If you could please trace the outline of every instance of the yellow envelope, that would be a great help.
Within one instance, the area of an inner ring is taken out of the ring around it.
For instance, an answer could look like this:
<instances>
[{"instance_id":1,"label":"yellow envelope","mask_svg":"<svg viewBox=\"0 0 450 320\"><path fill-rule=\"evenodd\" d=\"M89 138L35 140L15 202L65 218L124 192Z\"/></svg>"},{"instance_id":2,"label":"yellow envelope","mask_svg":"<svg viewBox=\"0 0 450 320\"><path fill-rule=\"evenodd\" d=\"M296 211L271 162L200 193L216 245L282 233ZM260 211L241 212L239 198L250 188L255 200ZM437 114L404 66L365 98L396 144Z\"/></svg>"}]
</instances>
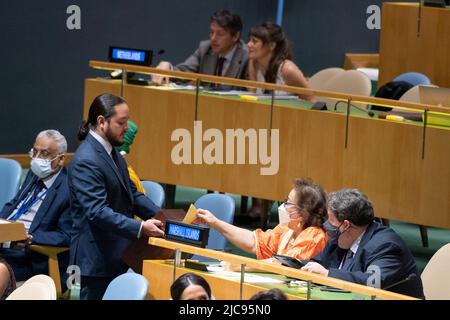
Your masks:
<instances>
[{"instance_id":1,"label":"yellow envelope","mask_svg":"<svg viewBox=\"0 0 450 320\"><path fill-rule=\"evenodd\" d=\"M183 220L183 223L187 224L191 224L197 217L197 208L192 204L191 204L187 213Z\"/></svg>"}]
</instances>

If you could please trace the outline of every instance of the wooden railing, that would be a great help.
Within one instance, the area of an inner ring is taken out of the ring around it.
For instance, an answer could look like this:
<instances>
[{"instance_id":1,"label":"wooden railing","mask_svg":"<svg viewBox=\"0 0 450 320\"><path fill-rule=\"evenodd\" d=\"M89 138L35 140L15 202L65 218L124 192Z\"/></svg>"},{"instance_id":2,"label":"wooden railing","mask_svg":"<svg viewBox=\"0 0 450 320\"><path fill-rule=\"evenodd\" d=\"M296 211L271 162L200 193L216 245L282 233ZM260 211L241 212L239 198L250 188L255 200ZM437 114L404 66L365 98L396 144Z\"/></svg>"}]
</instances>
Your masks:
<instances>
[{"instance_id":1,"label":"wooden railing","mask_svg":"<svg viewBox=\"0 0 450 320\"><path fill-rule=\"evenodd\" d=\"M195 81L206 82L236 86L236 87L257 88L273 90L281 90L296 94L320 96L345 101L350 101L353 103L364 103L397 108L402 108L449 113L450 108L438 106L379 98L328 91L309 89L291 86L275 84L246 80L215 76L195 73L176 71L163 70L151 67L137 66L125 64L97 61L90 61L89 66L96 69L111 70L122 70L128 72L132 72L153 75L159 75Z\"/></svg>"}]
</instances>

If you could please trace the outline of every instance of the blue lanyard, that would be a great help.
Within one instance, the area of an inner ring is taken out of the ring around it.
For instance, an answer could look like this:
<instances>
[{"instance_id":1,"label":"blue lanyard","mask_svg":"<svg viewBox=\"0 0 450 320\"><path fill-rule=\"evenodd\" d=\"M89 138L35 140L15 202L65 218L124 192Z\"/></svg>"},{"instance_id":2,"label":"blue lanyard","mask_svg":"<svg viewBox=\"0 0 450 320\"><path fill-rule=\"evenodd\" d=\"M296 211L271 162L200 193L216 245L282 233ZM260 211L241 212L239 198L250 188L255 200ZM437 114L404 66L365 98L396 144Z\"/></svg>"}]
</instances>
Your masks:
<instances>
[{"instance_id":1,"label":"blue lanyard","mask_svg":"<svg viewBox=\"0 0 450 320\"><path fill-rule=\"evenodd\" d=\"M8 220L14 221L18 220L22 214L23 214L28 211L31 207L39 201L47 194L48 190L47 188L39 197L37 197L33 200L32 200L34 192L36 191L37 185L36 188L31 192L29 194L23 202L19 209L17 211L15 215Z\"/></svg>"}]
</instances>

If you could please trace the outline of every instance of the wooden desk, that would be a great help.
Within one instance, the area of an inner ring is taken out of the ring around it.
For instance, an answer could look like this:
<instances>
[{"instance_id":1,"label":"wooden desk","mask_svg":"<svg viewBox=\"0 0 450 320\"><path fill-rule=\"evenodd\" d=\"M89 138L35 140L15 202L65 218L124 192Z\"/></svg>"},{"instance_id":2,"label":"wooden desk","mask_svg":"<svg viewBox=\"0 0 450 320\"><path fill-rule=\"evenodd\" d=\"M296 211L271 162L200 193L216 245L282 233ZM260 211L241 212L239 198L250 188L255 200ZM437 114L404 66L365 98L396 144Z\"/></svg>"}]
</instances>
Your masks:
<instances>
[{"instance_id":1,"label":"wooden desk","mask_svg":"<svg viewBox=\"0 0 450 320\"><path fill-rule=\"evenodd\" d=\"M260 176L261 165L175 165L171 159L171 151L177 142L171 142L171 133L178 128L185 128L193 134L193 123L195 119L195 94L183 92L163 91L151 88L124 84L123 95L130 107L131 119L140 127L128 159L141 178L165 183L188 186L275 200L283 200L290 190L293 179L297 177L311 177L329 192L346 187L358 188L368 195L374 206L376 215L383 218L404 221L422 225L450 228L450 130L427 127L424 160L422 156L423 128L419 125L402 123L359 116L350 116L348 124L348 139L346 147L346 114L310 110L305 108L276 105L273 110L272 128L279 129L279 173L271 176ZM226 128L268 129L270 124L270 104L206 95L199 95L197 119L202 121L204 131L209 128L216 128L224 132ZM85 83L84 118L94 97L105 92L121 95L121 81L111 81L87 79Z\"/></svg>"},{"instance_id":2,"label":"wooden desk","mask_svg":"<svg viewBox=\"0 0 450 320\"><path fill-rule=\"evenodd\" d=\"M356 295L368 297L376 297L382 299L396 300L411 299L415 298L387 291L361 285L341 280L278 265L264 262L249 258L212 250L200 248L156 238L149 238L149 244L169 249L179 249L183 252L190 253L238 264L244 264L247 266L256 268L266 272L311 282L322 285L326 285L350 291L353 293L348 295L323 293L318 289L312 289L311 299L351 299ZM146 260L143 264L143 274L149 281L149 292L148 297L151 299L170 299L170 286L174 280L173 273L173 265L167 264L160 260ZM175 279L183 274L189 272L193 272L199 274L207 280L211 287L213 295L219 300L228 299L240 300L240 281L235 279L231 279L219 274L213 274L180 267L176 267ZM289 299L304 300L308 298L306 294L300 294L293 292L296 290L287 290L287 285L270 285L252 284L243 282L242 287L242 299L247 300L253 295L260 291L266 290L271 287L277 287L283 290L287 294Z\"/></svg>"},{"instance_id":3,"label":"wooden desk","mask_svg":"<svg viewBox=\"0 0 450 320\"><path fill-rule=\"evenodd\" d=\"M149 282L149 291L148 298L154 300L170 300L170 287L173 281L173 265L167 264L162 260L145 260L143 264L143 276L147 278ZM210 285L212 293L217 300L240 300L240 285L239 280L231 279L215 274L211 274L181 267L176 269L176 278L186 273L191 272L196 273L203 277ZM243 286L243 299L247 300L259 291L267 290L266 287L254 284L245 283ZM289 299L300 300L306 299L305 297L293 295L289 295Z\"/></svg>"},{"instance_id":4,"label":"wooden desk","mask_svg":"<svg viewBox=\"0 0 450 320\"><path fill-rule=\"evenodd\" d=\"M147 297L152 300L170 300L170 287L173 281L173 265L167 263L163 260L146 260L143 264L143 275L149 280L149 291ZM217 300L240 300L240 283L236 278L232 278L214 273L203 272L191 269L181 267L176 269L176 276L177 278L186 273L190 272L198 274L206 280L210 286L212 293ZM243 283L243 300L248 300L256 293L273 288L277 288L284 292L289 300L307 300L307 295L303 291L301 294L298 288L289 288L287 283L279 284ZM351 293L339 293L325 292L321 291L319 286L313 286L311 296L311 300L344 300L361 299L370 300L372 297ZM293 280L290 278L274 274L256 273L254 274L261 277L270 277L286 281Z\"/></svg>"},{"instance_id":5,"label":"wooden desk","mask_svg":"<svg viewBox=\"0 0 450 320\"><path fill-rule=\"evenodd\" d=\"M450 87L450 38L448 32L450 28L450 10L446 9L422 6L419 10L418 3L392 3L384 2L382 9L382 19L380 39L380 67L379 86L391 81L397 76L403 73L413 71L420 72L426 75L431 79L432 83L442 87Z\"/></svg>"}]
</instances>

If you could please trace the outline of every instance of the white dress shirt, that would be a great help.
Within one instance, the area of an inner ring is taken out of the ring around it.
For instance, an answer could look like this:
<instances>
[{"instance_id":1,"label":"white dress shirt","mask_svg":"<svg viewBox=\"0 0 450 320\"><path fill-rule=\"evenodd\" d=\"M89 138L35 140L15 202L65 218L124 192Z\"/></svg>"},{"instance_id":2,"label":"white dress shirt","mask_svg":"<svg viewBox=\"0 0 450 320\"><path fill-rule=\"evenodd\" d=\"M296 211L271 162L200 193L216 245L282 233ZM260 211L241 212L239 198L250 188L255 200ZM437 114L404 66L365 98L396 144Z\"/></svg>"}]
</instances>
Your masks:
<instances>
[{"instance_id":1,"label":"white dress shirt","mask_svg":"<svg viewBox=\"0 0 450 320\"><path fill-rule=\"evenodd\" d=\"M356 253L358 249L362 238L365 233L365 230L352 244L346 255L345 254L339 266L339 269L341 269L346 259L348 259L355 256Z\"/></svg>"},{"instance_id":2,"label":"white dress shirt","mask_svg":"<svg viewBox=\"0 0 450 320\"><path fill-rule=\"evenodd\" d=\"M46 188L44 188L38 193L37 197L38 201L37 201L25 212L15 221L23 223L27 232L28 232L37 212L46 196L47 190L52 186L56 179L62 170L58 170L58 172L52 176L46 179L42 180ZM25 198L18 204L16 208L11 214L8 218L8 220L12 218L17 212L19 208L21 208L23 204L29 197L30 192L33 192L34 190L32 187L29 192Z\"/></svg>"}]
</instances>

